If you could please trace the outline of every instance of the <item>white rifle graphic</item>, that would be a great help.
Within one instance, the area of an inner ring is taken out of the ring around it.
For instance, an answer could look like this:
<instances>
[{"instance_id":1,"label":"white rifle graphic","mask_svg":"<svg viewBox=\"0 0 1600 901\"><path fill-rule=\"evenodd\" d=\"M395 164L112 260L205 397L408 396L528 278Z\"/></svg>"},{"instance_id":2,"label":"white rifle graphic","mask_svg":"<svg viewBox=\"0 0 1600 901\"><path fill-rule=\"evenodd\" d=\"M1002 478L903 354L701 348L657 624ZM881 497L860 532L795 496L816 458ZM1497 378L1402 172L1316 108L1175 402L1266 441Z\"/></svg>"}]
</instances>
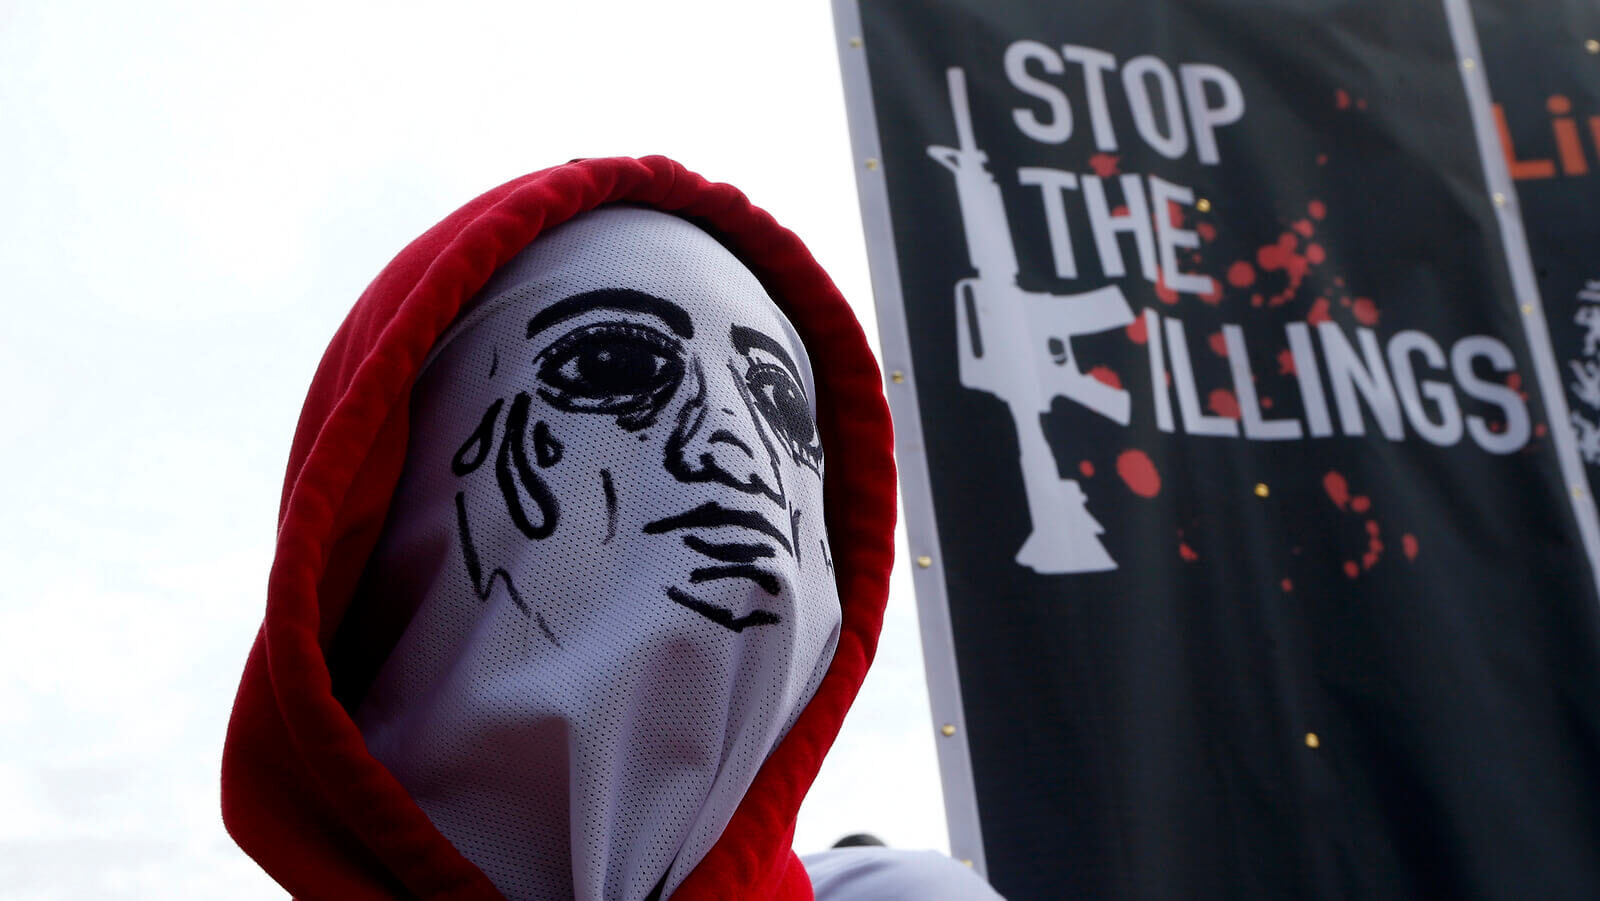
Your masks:
<instances>
[{"instance_id":1,"label":"white rifle graphic","mask_svg":"<svg viewBox=\"0 0 1600 901\"><path fill-rule=\"evenodd\" d=\"M1039 421L1055 396L1065 397L1124 426L1131 418L1128 392L1107 385L1080 371L1073 357L1071 338L1129 325L1135 317L1119 288L1113 285L1073 296L1026 291L1017 286L1018 266L1000 190L986 167L988 156L975 145L963 69L949 68L947 75L959 147L930 146L927 153L954 175L967 245L976 276L960 279L955 286L959 373L962 386L994 395L1007 404L1014 421L1032 530L1016 556L1016 562L1045 575L1109 570L1118 568L1097 537L1105 530L1086 509L1086 497L1076 480L1062 478Z\"/></svg>"}]
</instances>

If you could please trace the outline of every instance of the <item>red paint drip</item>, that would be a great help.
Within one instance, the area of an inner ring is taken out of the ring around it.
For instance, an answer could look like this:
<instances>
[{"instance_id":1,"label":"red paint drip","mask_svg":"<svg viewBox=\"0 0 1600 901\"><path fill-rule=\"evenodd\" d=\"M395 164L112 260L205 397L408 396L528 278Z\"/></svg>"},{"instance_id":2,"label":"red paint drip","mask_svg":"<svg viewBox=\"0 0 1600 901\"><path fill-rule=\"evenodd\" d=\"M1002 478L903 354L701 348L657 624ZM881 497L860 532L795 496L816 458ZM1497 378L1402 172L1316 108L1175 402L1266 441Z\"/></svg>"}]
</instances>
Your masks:
<instances>
[{"instance_id":1,"label":"red paint drip","mask_svg":"<svg viewBox=\"0 0 1600 901\"><path fill-rule=\"evenodd\" d=\"M1202 301L1213 306L1218 305L1223 295L1223 286L1219 279L1211 278L1212 290L1198 296Z\"/></svg>"},{"instance_id":2,"label":"red paint drip","mask_svg":"<svg viewBox=\"0 0 1600 901\"><path fill-rule=\"evenodd\" d=\"M1087 460L1082 460L1079 465L1079 472L1086 478L1094 476L1095 469L1091 461Z\"/></svg>"},{"instance_id":3,"label":"red paint drip","mask_svg":"<svg viewBox=\"0 0 1600 901\"><path fill-rule=\"evenodd\" d=\"M1355 561L1346 561L1343 565L1343 569L1346 576L1351 579L1357 578L1360 572L1358 565Z\"/></svg>"},{"instance_id":4,"label":"red paint drip","mask_svg":"<svg viewBox=\"0 0 1600 901\"><path fill-rule=\"evenodd\" d=\"M1166 304L1171 305L1177 304L1178 296L1177 292L1166 285L1164 278L1164 274L1158 274L1158 278L1155 287L1155 292L1159 300Z\"/></svg>"},{"instance_id":5,"label":"red paint drip","mask_svg":"<svg viewBox=\"0 0 1600 901\"><path fill-rule=\"evenodd\" d=\"M1285 593L1293 591L1293 585L1292 580L1288 578L1281 579L1280 587Z\"/></svg>"},{"instance_id":6,"label":"red paint drip","mask_svg":"<svg viewBox=\"0 0 1600 901\"><path fill-rule=\"evenodd\" d=\"M1237 288L1243 288L1248 287L1254 283L1256 276L1254 267L1248 261L1236 261L1229 267L1226 278L1229 284Z\"/></svg>"},{"instance_id":7,"label":"red paint drip","mask_svg":"<svg viewBox=\"0 0 1600 901\"><path fill-rule=\"evenodd\" d=\"M1201 222L1196 226L1196 230L1204 242L1210 242L1216 239L1217 231L1213 224Z\"/></svg>"},{"instance_id":8,"label":"red paint drip","mask_svg":"<svg viewBox=\"0 0 1600 901\"><path fill-rule=\"evenodd\" d=\"M1418 554L1419 548L1417 539L1414 535L1407 533L1402 536L1402 543L1403 551L1408 560L1414 561Z\"/></svg>"},{"instance_id":9,"label":"red paint drip","mask_svg":"<svg viewBox=\"0 0 1600 901\"><path fill-rule=\"evenodd\" d=\"M1506 385L1513 390L1520 390L1522 386L1522 381L1520 373L1513 371L1507 376Z\"/></svg>"},{"instance_id":10,"label":"red paint drip","mask_svg":"<svg viewBox=\"0 0 1600 901\"><path fill-rule=\"evenodd\" d=\"M1108 178L1119 173L1120 156L1103 153L1097 153L1089 158L1088 163L1097 176L1103 179Z\"/></svg>"},{"instance_id":11,"label":"red paint drip","mask_svg":"<svg viewBox=\"0 0 1600 901\"><path fill-rule=\"evenodd\" d=\"M1329 304L1327 298L1317 298L1307 315L1306 320L1308 324L1315 325L1323 322L1330 321Z\"/></svg>"},{"instance_id":12,"label":"red paint drip","mask_svg":"<svg viewBox=\"0 0 1600 901\"><path fill-rule=\"evenodd\" d=\"M1344 476L1337 471L1329 471L1323 478L1323 486L1330 499L1338 509L1344 510L1348 507L1350 499L1348 484Z\"/></svg>"},{"instance_id":13,"label":"red paint drip","mask_svg":"<svg viewBox=\"0 0 1600 901\"><path fill-rule=\"evenodd\" d=\"M1182 228L1184 223L1184 215L1182 207L1176 202L1168 200L1168 215L1170 224L1174 228Z\"/></svg>"},{"instance_id":14,"label":"red paint drip","mask_svg":"<svg viewBox=\"0 0 1600 901\"><path fill-rule=\"evenodd\" d=\"M1546 436L1548 430L1546 424L1542 422L1535 424L1534 432L1535 436L1541 438Z\"/></svg>"},{"instance_id":15,"label":"red paint drip","mask_svg":"<svg viewBox=\"0 0 1600 901\"><path fill-rule=\"evenodd\" d=\"M1295 360L1292 352L1289 348L1284 348L1277 354L1277 359L1280 375L1292 375L1296 374L1296 369Z\"/></svg>"},{"instance_id":16,"label":"red paint drip","mask_svg":"<svg viewBox=\"0 0 1600 901\"><path fill-rule=\"evenodd\" d=\"M1265 410L1269 410L1273 408L1274 403L1272 398L1268 396L1263 396L1259 398L1260 406Z\"/></svg>"},{"instance_id":17,"label":"red paint drip","mask_svg":"<svg viewBox=\"0 0 1600 901\"><path fill-rule=\"evenodd\" d=\"M1311 200L1308 205L1308 212L1311 218L1318 220L1324 219L1326 215L1326 206L1321 200ZM1326 155L1320 155L1318 158L1319 164L1326 161Z\"/></svg>"},{"instance_id":18,"label":"red paint drip","mask_svg":"<svg viewBox=\"0 0 1600 901\"><path fill-rule=\"evenodd\" d=\"M1308 238L1312 236L1314 232L1314 228L1310 221L1306 219L1301 219L1294 222L1291 227L1296 232L1302 236Z\"/></svg>"},{"instance_id":19,"label":"red paint drip","mask_svg":"<svg viewBox=\"0 0 1600 901\"><path fill-rule=\"evenodd\" d=\"M1136 317L1132 323L1125 327L1125 331L1129 339L1134 343L1142 345L1148 341L1146 318L1142 315Z\"/></svg>"},{"instance_id":20,"label":"red paint drip","mask_svg":"<svg viewBox=\"0 0 1600 901\"><path fill-rule=\"evenodd\" d=\"M1341 110L1346 109L1350 106L1351 100L1350 96L1346 90L1341 88L1336 90L1335 99L1336 108Z\"/></svg>"},{"instance_id":21,"label":"red paint drip","mask_svg":"<svg viewBox=\"0 0 1600 901\"><path fill-rule=\"evenodd\" d=\"M1326 253L1323 247L1319 244L1314 242L1308 244L1305 250L1306 259L1313 265L1319 265L1325 261L1326 257Z\"/></svg>"},{"instance_id":22,"label":"red paint drip","mask_svg":"<svg viewBox=\"0 0 1600 901\"><path fill-rule=\"evenodd\" d=\"M1380 533L1380 524L1375 520L1368 519L1365 524L1365 528L1368 534L1371 538L1376 539ZM1355 500L1366 500L1363 496Z\"/></svg>"},{"instance_id":23,"label":"red paint drip","mask_svg":"<svg viewBox=\"0 0 1600 901\"><path fill-rule=\"evenodd\" d=\"M1146 453L1138 449L1130 449L1122 452L1117 458L1116 467L1118 474L1134 494L1147 498L1154 498L1160 492L1161 481L1158 471Z\"/></svg>"},{"instance_id":24,"label":"red paint drip","mask_svg":"<svg viewBox=\"0 0 1600 901\"><path fill-rule=\"evenodd\" d=\"M1180 542L1179 549L1180 557L1186 562L1193 562L1198 560L1198 554L1189 547L1188 543Z\"/></svg>"},{"instance_id":25,"label":"red paint drip","mask_svg":"<svg viewBox=\"0 0 1600 901\"><path fill-rule=\"evenodd\" d=\"M1213 353L1220 357L1226 357L1228 353L1225 337L1221 331L1211 333L1208 337L1208 344Z\"/></svg>"},{"instance_id":26,"label":"red paint drip","mask_svg":"<svg viewBox=\"0 0 1600 901\"><path fill-rule=\"evenodd\" d=\"M1352 498L1350 506L1353 511L1357 513L1365 513L1370 509L1371 505L1370 499L1364 495L1358 495Z\"/></svg>"},{"instance_id":27,"label":"red paint drip","mask_svg":"<svg viewBox=\"0 0 1600 901\"><path fill-rule=\"evenodd\" d=\"M1233 393L1226 389L1214 389L1208 396L1207 407L1216 415L1231 419L1240 419L1240 410L1236 399Z\"/></svg>"},{"instance_id":28,"label":"red paint drip","mask_svg":"<svg viewBox=\"0 0 1600 901\"><path fill-rule=\"evenodd\" d=\"M1326 165L1328 158L1327 154L1318 154L1316 158L1316 164L1320 166Z\"/></svg>"},{"instance_id":29,"label":"red paint drip","mask_svg":"<svg viewBox=\"0 0 1600 901\"><path fill-rule=\"evenodd\" d=\"M1113 388L1122 389L1122 384L1119 375L1113 370L1107 366L1103 365L1097 365L1090 370L1089 375L1098 381Z\"/></svg>"},{"instance_id":30,"label":"red paint drip","mask_svg":"<svg viewBox=\"0 0 1600 901\"><path fill-rule=\"evenodd\" d=\"M1354 300L1352 312L1356 320L1364 325L1373 326L1377 324L1379 317L1379 311L1371 298L1359 297Z\"/></svg>"}]
</instances>

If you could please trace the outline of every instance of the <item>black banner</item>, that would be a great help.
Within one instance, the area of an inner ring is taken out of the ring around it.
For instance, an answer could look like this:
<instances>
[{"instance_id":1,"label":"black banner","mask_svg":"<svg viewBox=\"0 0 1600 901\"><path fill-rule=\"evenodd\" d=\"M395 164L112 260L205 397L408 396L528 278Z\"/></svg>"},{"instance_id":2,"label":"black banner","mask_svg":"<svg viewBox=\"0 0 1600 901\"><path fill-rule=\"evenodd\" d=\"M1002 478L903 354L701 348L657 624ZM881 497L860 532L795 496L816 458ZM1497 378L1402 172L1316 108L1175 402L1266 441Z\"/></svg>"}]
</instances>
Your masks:
<instances>
[{"instance_id":1,"label":"black banner","mask_svg":"<svg viewBox=\"0 0 1600 901\"><path fill-rule=\"evenodd\" d=\"M1600 889L1600 608L1536 379L1444 9L1430 4L1123 0L1071 4L870 1L860 11L944 574L989 879L1008 898L1594 898ZM1542 115L1550 88L1536 82L1511 118ZM1600 263L1559 276L1575 298ZM1570 193L1593 223L1593 190ZM1552 302L1557 264L1540 262Z\"/></svg>"}]
</instances>

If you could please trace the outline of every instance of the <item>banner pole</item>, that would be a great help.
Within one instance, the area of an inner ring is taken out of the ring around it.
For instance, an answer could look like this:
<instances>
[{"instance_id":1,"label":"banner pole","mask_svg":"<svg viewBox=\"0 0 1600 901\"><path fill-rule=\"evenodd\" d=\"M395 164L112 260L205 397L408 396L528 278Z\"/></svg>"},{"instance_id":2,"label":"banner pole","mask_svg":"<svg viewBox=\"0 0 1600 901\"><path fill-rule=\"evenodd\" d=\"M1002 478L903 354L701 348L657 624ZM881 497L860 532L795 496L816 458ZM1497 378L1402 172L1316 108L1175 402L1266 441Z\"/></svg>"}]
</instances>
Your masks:
<instances>
[{"instance_id":1,"label":"banner pole","mask_svg":"<svg viewBox=\"0 0 1600 901\"><path fill-rule=\"evenodd\" d=\"M923 448L923 436L887 190L857 0L831 0L846 101L848 121L885 373L888 377L887 393L895 428L896 454L912 567L926 677L933 716L951 854L988 878L980 823L930 480Z\"/></svg>"}]
</instances>

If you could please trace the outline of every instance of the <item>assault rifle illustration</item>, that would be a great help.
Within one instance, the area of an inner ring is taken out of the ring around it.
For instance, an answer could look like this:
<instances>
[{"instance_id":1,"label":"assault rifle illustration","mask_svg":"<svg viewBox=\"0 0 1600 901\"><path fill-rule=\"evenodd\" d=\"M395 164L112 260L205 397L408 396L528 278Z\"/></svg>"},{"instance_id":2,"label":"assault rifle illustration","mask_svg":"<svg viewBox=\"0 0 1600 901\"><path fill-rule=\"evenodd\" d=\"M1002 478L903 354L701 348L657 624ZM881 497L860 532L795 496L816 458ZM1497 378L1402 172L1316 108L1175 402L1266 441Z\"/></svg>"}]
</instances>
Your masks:
<instances>
[{"instance_id":1,"label":"assault rifle illustration","mask_svg":"<svg viewBox=\"0 0 1600 901\"><path fill-rule=\"evenodd\" d=\"M1061 478L1039 421L1055 396L1065 397L1124 426L1130 419L1130 396L1080 371L1073 357L1071 338L1129 325L1135 317L1119 288L1113 285L1081 294L1065 295L1024 291L1017 284L1019 270L999 187L986 168L988 157L975 144L963 69L949 68L947 76L959 147L930 146L927 153L954 175L967 247L976 276L961 279L954 285L960 381L963 386L994 395L1007 404L1014 422L1032 531L1015 557L1018 563L1042 574L1108 571L1118 567L1097 537L1104 529L1087 510L1086 497L1076 480Z\"/></svg>"}]
</instances>

